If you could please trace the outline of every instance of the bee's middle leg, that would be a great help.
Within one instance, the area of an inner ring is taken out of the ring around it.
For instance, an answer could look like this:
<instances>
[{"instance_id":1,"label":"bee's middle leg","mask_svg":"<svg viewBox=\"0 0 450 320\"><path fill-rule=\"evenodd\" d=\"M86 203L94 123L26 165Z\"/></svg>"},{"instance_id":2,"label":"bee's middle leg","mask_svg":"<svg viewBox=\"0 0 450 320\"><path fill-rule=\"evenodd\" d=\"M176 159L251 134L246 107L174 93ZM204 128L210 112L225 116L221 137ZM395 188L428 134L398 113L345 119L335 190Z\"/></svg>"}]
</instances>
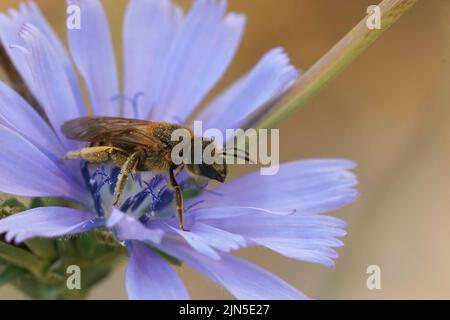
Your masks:
<instances>
[{"instance_id":1,"label":"bee's middle leg","mask_svg":"<svg viewBox=\"0 0 450 320\"><path fill-rule=\"evenodd\" d=\"M180 228L184 231L190 231L185 228L184 223L184 204L182 192L181 188L176 180L174 170L172 167L169 171L170 185L171 188L175 191L176 209Z\"/></svg>"},{"instance_id":2,"label":"bee's middle leg","mask_svg":"<svg viewBox=\"0 0 450 320\"><path fill-rule=\"evenodd\" d=\"M128 158L122 166L121 169L116 185L114 193L115 198L113 206L118 206L120 202L120 198L123 191L126 185L126 184L128 177L135 169L141 156L141 151L137 151L130 156Z\"/></svg>"}]
</instances>

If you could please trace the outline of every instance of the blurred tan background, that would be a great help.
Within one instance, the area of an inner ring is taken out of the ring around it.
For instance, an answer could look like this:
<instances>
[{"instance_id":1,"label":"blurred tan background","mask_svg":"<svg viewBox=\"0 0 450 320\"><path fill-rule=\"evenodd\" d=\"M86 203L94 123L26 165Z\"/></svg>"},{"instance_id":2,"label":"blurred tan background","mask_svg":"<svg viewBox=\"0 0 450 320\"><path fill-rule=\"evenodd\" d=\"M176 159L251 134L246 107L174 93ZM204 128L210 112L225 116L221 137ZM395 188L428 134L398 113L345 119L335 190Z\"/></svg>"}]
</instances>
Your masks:
<instances>
[{"instance_id":1,"label":"blurred tan background","mask_svg":"<svg viewBox=\"0 0 450 320\"><path fill-rule=\"evenodd\" d=\"M349 222L346 246L339 250L341 256L335 269L290 260L262 249L246 250L238 253L269 269L297 287L311 297L329 299L450 299L450 0L419 0L418 4L384 35L334 82L281 126L281 161L312 157L345 157L357 161L361 196L357 203L334 213ZM231 9L248 15L248 26L241 48L231 68L219 86L222 87L249 69L270 48L280 45L286 49L295 65L305 70L320 57L364 16L368 6L377 0L229 0ZM231 298L224 290L209 282L188 268L183 266L180 272L193 299L208 299ZM90 299L124 299L124 264L112 276L93 291ZM104 0L116 41L116 50L120 53L121 22L127 0ZM37 1L53 25L64 36L64 0L42 0ZM366 286L366 268L373 264L380 266L382 290L369 291ZM20 294L7 287L0 289L0 299L23 298ZM1 0L0 11L18 4L17 0ZM180 1L185 5L190 1Z\"/></svg>"}]
</instances>

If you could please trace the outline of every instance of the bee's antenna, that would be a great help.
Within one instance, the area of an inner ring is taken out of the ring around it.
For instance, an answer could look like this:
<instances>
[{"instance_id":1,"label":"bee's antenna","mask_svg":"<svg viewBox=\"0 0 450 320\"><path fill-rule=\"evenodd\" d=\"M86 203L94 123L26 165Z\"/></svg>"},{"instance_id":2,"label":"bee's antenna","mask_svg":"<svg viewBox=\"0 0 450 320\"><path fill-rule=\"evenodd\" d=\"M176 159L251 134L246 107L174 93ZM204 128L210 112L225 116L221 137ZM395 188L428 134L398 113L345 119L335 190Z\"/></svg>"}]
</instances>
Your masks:
<instances>
[{"instance_id":1,"label":"bee's antenna","mask_svg":"<svg viewBox=\"0 0 450 320\"><path fill-rule=\"evenodd\" d=\"M227 153L227 151L234 151L236 154L240 152L245 154L248 158L249 157L249 153L245 150L239 149L241 148L233 147L235 148L230 149L232 148L225 149L224 152Z\"/></svg>"},{"instance_id":2,"label":"bee's antenna","mask_svg":"<svg viewBox=\"0 0 450 320\"><path fill-rule=\"evenodd\" d=\"M233 154L227 153L226 149L222 154L222 156L229 157L227 156L232 157L236 159L243 159L248 162L254 164L256 163L250 158L250 157L248 153L242 150L236 149L234 150L237 151L241 151L245 153L245 155L242 155L236 152L237 153L231 153Z\"/></svg>"}]
</instances>

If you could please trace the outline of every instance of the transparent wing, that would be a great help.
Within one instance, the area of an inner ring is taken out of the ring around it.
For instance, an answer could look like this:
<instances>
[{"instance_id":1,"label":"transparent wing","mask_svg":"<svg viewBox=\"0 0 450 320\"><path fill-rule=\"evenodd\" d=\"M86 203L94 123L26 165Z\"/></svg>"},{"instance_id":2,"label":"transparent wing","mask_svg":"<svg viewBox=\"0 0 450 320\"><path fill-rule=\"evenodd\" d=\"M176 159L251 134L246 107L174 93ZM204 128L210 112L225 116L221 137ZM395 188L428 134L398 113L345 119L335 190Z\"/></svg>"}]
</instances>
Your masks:
<instances>
[{"instance_id":1,"label":"transparent wing","mask_svg":"<svg viewBox=\"0 0 450 320\"><path fill-rule=\"evenodd\" d=\"M85 117L83 118L79 118L66 122L62 127L62 132L67 138L80 141L95 142L106 140L114 144L124 144L151 147L157 148L160 144L159 140L149 135L147 128L152 125L152 122L147 121L121 118L111 117Z\"/></svg>"}]
</instances>

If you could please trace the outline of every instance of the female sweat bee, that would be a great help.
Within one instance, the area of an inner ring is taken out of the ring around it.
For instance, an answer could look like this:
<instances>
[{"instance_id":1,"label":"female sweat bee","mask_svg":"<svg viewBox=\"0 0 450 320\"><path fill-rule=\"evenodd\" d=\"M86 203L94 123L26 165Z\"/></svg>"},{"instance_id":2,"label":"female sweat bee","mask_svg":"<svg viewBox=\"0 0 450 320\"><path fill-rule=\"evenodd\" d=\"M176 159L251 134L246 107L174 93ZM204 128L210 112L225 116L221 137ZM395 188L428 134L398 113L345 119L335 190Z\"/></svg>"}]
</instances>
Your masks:
<instances>
[{"instance_id":1,"label":"female sweat bee","mask_svg":"<svg viewBox=\"0 0 450 320\"><path fill-rule=\"evenodd\" d=\"M185 168L192 177L202 177L224 183L227 176L227 164L223 161L210 164L204 163L193 164L184 162L176 164L172 159L172 149L181 142L172 140L172 135L175 130L182 129L190 131L190 150L195 151L195 144L201 144L201 152L207 148L211 149L214 140L201 137L195 137L190 129L177 124L111 117L83 117L66 122L62 127L63 134L70 139L88 142L88 146L79 150L69 152L62 158L68 160L81 159L91 163L96 163L112 161L121 168L114 192L114 206L119 206L122 193L125 187L129 175L136 171L140 172L151 171L167 173L169 178L168 182L169 186L175 193L175 205L180 228L186 231L183 216L184 210L182 190L176 179L176 173ZM225 156L240 157L236 154L227 154L225 150L221 155ZM247 153L243 158L249 162Z\"/></svg>"}]
</instances>

